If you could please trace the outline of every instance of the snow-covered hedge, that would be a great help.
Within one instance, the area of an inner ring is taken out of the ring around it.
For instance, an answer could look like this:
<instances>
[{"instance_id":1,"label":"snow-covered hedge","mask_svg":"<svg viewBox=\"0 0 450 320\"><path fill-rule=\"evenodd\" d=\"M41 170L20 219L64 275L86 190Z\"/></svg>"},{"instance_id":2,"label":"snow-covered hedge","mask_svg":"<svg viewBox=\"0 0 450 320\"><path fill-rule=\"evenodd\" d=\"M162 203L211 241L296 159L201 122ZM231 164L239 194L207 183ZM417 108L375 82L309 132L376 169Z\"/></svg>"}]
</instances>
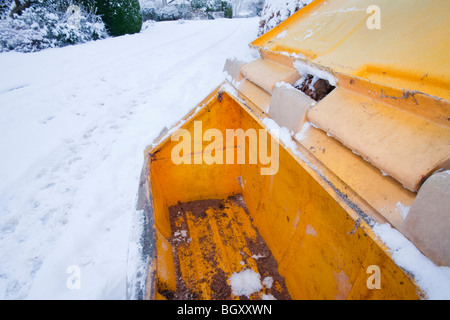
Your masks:
<instances>
[{"instance_id":1,"label":"snow-covered hedge","mask_svg":"<svg viewBox=\"0 0 450 320\"><path fill-rule=\"evenodd\" d=\"M259 35L263 34L275 27L285 20L293 14L314 0L266 0L262 15L261 16L259 30Z\"/></svg>"},{"instance_id":2,"label":"snow-covered hedge","mask_svg":"<svg viewBox=\"0 0 450 320\"><path fill-rule=\"evenodd\" d=\"M0 52L12 51L29 52L37 51L48 48L60 47L72 44L82 43L107 37L105 26L101 19L96 15L80 6L81 11L73 11L67 10L70 6L69 1L66 10L61 10L61 5L62 1L49 1L39 0L37 4L23 10L19 16L15 14L13 18L8 14L4 14L0 19Z\"/></svg>"},{"instance_id":3,"label":"snow-covered hedge","mask_svg":"<svg viewBox=\"0 0 450 320\"><path fill-rule=\"evenodd\" d=\"M141 9L143 21L154 20L152 21L157 21L176 20L181 18L182 13L177 6L173 5L168 5L163 7L157 6L155 2L149 1L141 1Z\"/></svg>"},{"instance_id":4,"label":"snow-covered hedge","mask_svg":"<svg viewBox=\"0 0 450 320\"><path fill-rule=\"evenodd\" d=\"M161 5L161 3L154 0L140 0L140 3L142 15L144 21L152 20L157 21L176 20L181 19L192 20L207 19L224 18L222 17L232 18L233 14L232 6L230 0L203 0L181 1L173 1L166 5Z\"/></svg>"}]
</instances>

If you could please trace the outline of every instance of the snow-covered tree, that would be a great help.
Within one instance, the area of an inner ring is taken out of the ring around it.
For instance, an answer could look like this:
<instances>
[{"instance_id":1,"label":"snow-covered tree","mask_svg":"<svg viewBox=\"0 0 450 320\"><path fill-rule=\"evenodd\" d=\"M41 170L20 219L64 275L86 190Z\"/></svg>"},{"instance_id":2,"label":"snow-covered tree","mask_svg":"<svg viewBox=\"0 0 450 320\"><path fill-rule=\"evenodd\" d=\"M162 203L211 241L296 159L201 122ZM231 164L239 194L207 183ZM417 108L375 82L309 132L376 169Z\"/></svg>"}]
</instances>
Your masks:
<instances>
[{"instance_id":1,"label":"snow-covered tree","mask_svg":"<svg viewBox=\"0 0 450 320\"><path fill-rule=\"evenodd\" d=\"M31 6L31 4L35 1L31 0L14 0L13 2L12 0L12 4L10 7L10 15L12 16L15 14L21 14L22 11Z\"/></svg>"},{"instance_id":2,"label":"snow-covered tree","mask_svg":"<svg viewBox=\"0 0 450 320\"><path fill-rule=\"evenodd\" d=\"M241 11L243 7L246 3L249 0L229 0L230 4L231 3L233 11L235 14L236 15Z\"/></svg>"},{"instance_id":3,"label":"snow-covered tree","mask_svg":"<svg viewBox=\"0 0 450 320\"><path fill-rule=\"evenodd\" d=\"M228 0L228 1L232 6L234 16L253 16L260 15L261 12L264 6L264 0Z\"/></svg>"},{"instance_id":4,"label":"snow-covered tree","mask_svg":"<svg viewBox=\"0 0 450 320\"><path fill-rule=\"evenodd\" d=\"M260 16L262 13L264 6L265 1L263 0L251 0L247 5L247 7L250 11L250 15L256 16Z\"/></svg>"},{"instance_id":5,"label":"snow-covered tree","mask_svg":"<svg viewBox=\"0 0 450 320\"><path fill-rule=\"evenodd\" d=\"M25 1L20 2L12 1L0 19L0 52L12 50L26 52L30 52L52 47L58 47L91 41L107 37L105 26L101 19L90 9L80 1L76 2L73 0L34 0L30 5L19 10L15 10L18 4L23 5ZM75 3L78 5L79 11L71 12L68 8Z\"/></svg>"},{"instance_id":6,"label":"snow-covered tree","mask_svg":"<svg viewBox=\"0 0 450 320\"><path fill-rule=\"evenodd\" d=\"M293 14L299 10L313 1L314 0L266 0L265 3L260 22L259 35L263 34L270 30L285 20Z\"/></svg>"},{"instance_id":7,"label":"snow-covered tree","mask_svg":"<svg viewBox=\"0 0 450 320\"><path fill-rule=\"evenodd\" d=\"M0 0L0 18L2 18L9 13L10 4L9 1L4 0Z\"/></svg>"}]
</instances>

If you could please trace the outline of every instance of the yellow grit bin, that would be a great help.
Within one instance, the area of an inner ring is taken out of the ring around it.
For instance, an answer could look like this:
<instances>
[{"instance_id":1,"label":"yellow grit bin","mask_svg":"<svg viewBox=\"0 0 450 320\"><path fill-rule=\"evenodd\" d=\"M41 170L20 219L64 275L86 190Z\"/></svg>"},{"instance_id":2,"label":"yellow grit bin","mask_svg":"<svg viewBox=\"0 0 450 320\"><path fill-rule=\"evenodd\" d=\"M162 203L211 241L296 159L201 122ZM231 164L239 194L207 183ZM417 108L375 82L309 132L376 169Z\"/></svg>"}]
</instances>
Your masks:
<instances>
[{"instance_id":1,"label":"yellow grit bin","mask_svg":"<svg viewBox=\"0 0 450 320\"><path fill-rule=\"evenodd\" d=\"M146 213L146 230L141 241L147 246L144 299L327 299L428 299L427 295L412 274L396 263L389 248L375 233L373 226L387 224L398 231L437 266L450 266L450 127L450 40L450 1L397 0L316 0L250 44L260 55L253 61L226 60L224 70L228 79L146 150L139 191L138 208ZM237 290L233 278L244 273L258 276L261 285L251 292Z\"/></svg>"}]
</instances>

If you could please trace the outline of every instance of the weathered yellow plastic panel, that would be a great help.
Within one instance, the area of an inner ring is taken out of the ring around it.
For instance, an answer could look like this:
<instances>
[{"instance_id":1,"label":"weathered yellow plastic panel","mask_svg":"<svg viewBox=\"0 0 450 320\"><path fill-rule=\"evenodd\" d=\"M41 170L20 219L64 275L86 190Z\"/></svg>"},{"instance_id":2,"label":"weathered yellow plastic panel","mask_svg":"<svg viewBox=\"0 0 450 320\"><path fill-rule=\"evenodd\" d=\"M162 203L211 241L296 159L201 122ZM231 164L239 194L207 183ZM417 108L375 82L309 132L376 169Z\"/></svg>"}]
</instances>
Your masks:
<instances>
[{"instance_id":1,"label":"weathered yellow plastic panel","mask_svg":"<svg viewBox=\"0 0 450 320\"><path fill-rule=\"evenodd\" d=\"M385 175L395 179L408 191L417 192L425 180L436 171L450 168L450 63L448 56L450 50L450 25L447 13L450 9L450 1L360 1L344 0L328 1L316 0L252 43L262 54L262 60L276 61L294 69L298 62L321 72L326 71L336 79L337 88L308 112L308 121L313 125L371 164ZM335 155L328 154L326 165L342 171L334 162L339 161L341 154L347 151L335 149ZM371 29L369 22L379 12L379 29ZM394 214L387 218L399 227L402 219ZM356 170L351 179L363 181L366 177ZM325 140L323 146L308 144L312 148L319 147L324 150L326 145L332 143ZM374 203L371 199L378 196L373 194L366 197L367 201ZM382 211L392 211L386 207L376 205ZM245 90L238 90L252 100ZM304 141L313 140L307 134ZM395 198L404 198L399 192Z\"/></svg>"},{"instance_id":2,"label":"weathered yellow plastic panel","mask_svg":"<svg viewBox=\"0 0 450 320\"><path fill-rule=\"evenodd\" d=\"M445 166L446 160L450 158L450 128L435 122L377 101L367 99L367 97L343 88L337 88L329 95L324 103L320 103L308 111L308 119L317 126L324 129L327 133L342 142L350 149L378 167L384 173L393 177L409 190L418 191L423 181L442 166Z\"/></svg>"},{"instance_id":3,"label":"weathered yellow plastic panel","mask_svg":"<svg viewBox=\"0 0 450 320\"><path fill-rule=\"evenodd\" d=\"M303 55L310 61L336 72L355 76L396 88L406 88L449 100L450 96L450 61L448 55L450 51L450 24L449 20L450 2L446 0L425 1L421 0L316 0L296 13L280 25L254 41L253 45L275 52ZM369 29L366 22L374 13L367 8L374 5L378 6L381 20L380 29Z\"/></svg>"}]
</instances>

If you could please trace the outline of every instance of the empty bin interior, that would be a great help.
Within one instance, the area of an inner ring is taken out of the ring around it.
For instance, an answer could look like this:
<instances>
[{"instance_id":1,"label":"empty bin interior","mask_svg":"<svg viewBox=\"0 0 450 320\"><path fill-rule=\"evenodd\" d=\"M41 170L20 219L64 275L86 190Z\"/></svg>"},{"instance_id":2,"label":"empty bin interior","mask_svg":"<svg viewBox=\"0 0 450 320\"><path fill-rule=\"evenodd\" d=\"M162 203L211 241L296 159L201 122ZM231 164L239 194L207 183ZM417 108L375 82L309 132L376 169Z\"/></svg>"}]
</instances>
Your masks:
<instances>
[{"instance_id":1,"label":"empty bin interior","mask_svg":"<svg viewBox=\"0 0 450 320\"><path fill-rule=\"evenodd\" d=\"M418 291L412 280L392 260L386 250L366 228L362 228L360 220L349 214L348 210L326 184L301 160L268 135L266 140L249 143L252 138L227 140L227 130L265 130L260 119L245 106L225 92L211 97L192 118L186 119L180 130L173 133L172 138L181 133L192 141L189 152L181 153L190 163L174 164L172 150L179 150L182 139L174 141L169 137L151 151L149 170L157 243L157 257L156 274L158 297L177 298L176 292L184 289L186 299L238 298L240 294L231 294L230 276L248 268L259 273L261 282L269 276L277 285L277 292L265 286L250 298L261 298L264 293L280 299L355 299L418 298ZM273 143L277 148L278 170L270 175L263 175L261 170L271 164L252 163L249 154L265 146L269 153ZM373 290L368 287L368 266L377 265L382 269L383 290ZM222 164L206 164L203 158L203 152L214 146L214 140L223 152ZM268 248L266 262L276 266L276 272L269 275L262 260L256 259L259 253L250 248L253 240ZM215 134L221 133L223 141L201 136L209 129L216 129ZM238 163L237 150L245 151L245 161ZM207 259L200 263L192 263L209 254L212 258L208 264ZM235 151L233 161L226 157L227 150ZM195 214L194 207L207 206ZM182 282L176 280L182 272ZM223 273L220 278L216 272ZM185 242L177 247L180 241Z\"/></svg>"}]
</instances>

